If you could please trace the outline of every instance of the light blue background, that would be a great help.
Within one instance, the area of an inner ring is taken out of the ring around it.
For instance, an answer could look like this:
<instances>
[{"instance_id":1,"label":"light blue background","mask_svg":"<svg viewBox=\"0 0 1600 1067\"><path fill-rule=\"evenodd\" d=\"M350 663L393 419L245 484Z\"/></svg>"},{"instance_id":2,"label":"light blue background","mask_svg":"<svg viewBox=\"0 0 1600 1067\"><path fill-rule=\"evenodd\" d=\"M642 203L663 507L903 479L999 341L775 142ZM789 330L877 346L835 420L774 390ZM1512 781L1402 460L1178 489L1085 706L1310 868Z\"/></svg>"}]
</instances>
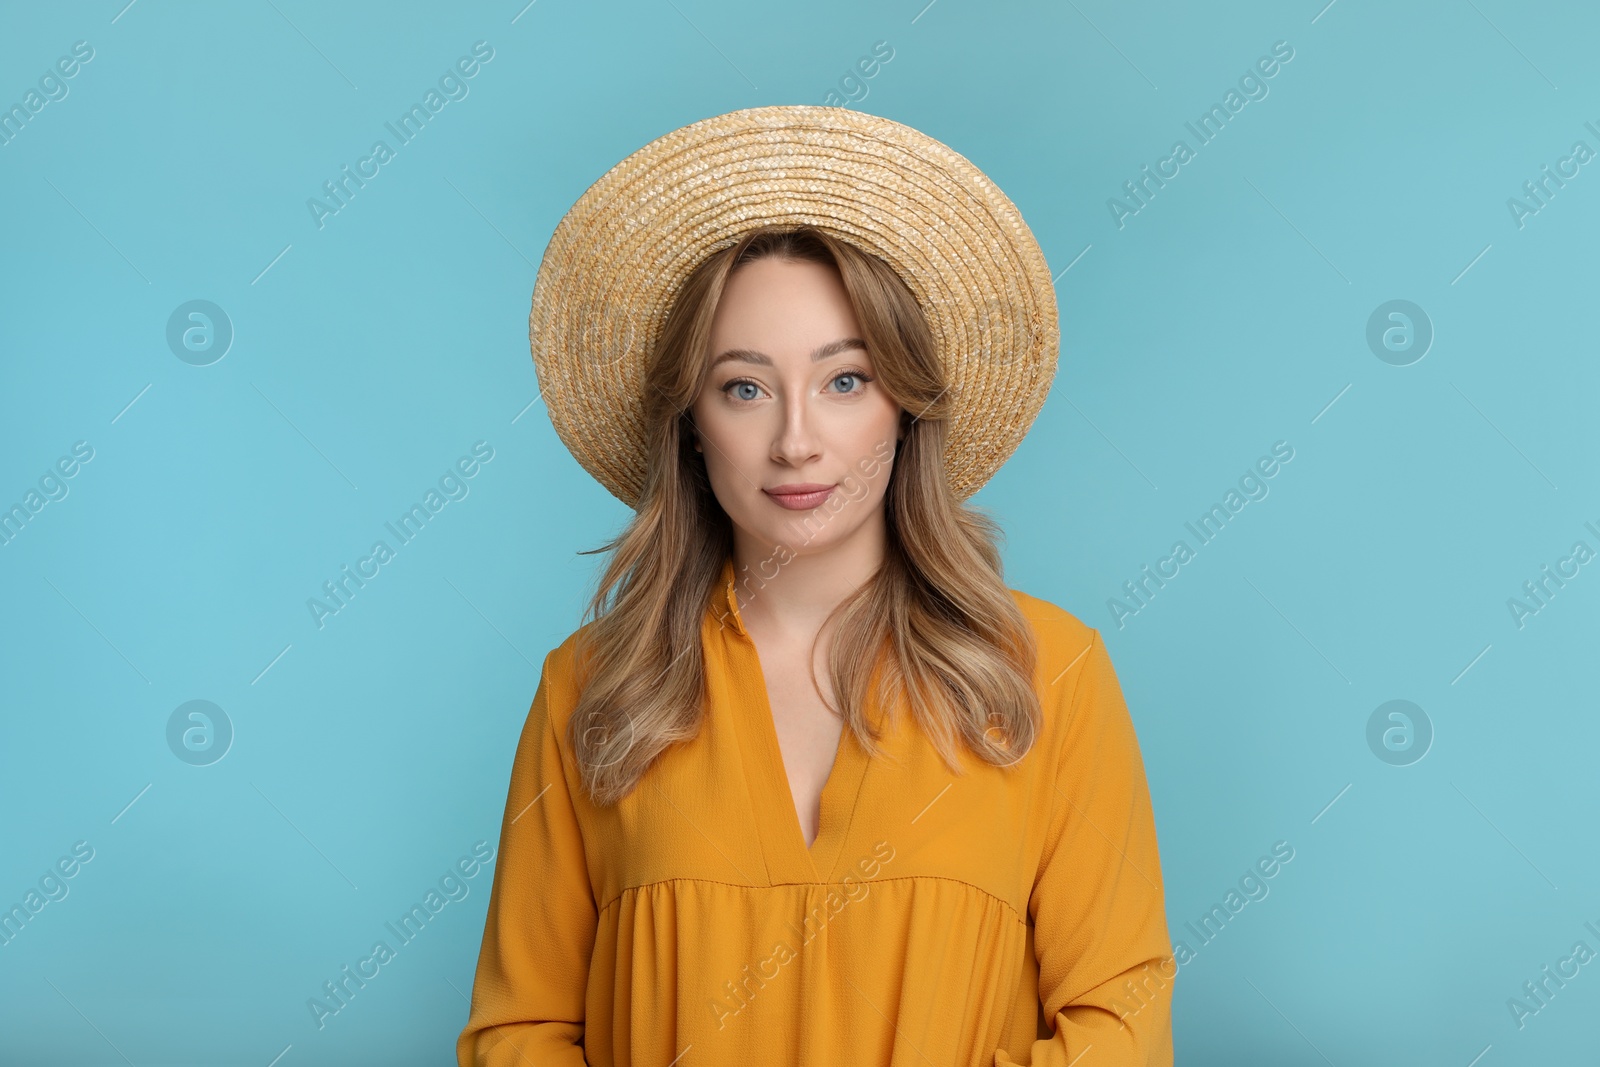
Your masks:
<instances>
[{"instance_id":1,"label":"light blue background","mask_svg":"<svg viewBox=\"0 0 1600 1067\"><path fill-rule=\"evenodd\" d=\"M1592 1058L1600 1008L1600 962L1589 964L1519 1029L1506 1002L1600 926L1595 706L1600 566L1589 564L1519 629L1506 602L1600 525L1594 315L1600 164L1590 163L1520 228L1506 203L1600 124L1593 6L1482 0L1397 4L913 3L762 6L714 2L401 4L6 3L0 28L0 105L10 107L80 39L95 55L0 153L4 276L0 291L0 506L17 502L79 440L95 455L1 553L0 903L8 907L80 839L95 856L0 954L0 1060L32 1064L446 1064L465 1019L492 868L319 1031L305 1005L479 840L496 845L512 755L544 655L576 626L602 543L630 514L571 460L538 398L525 324L536 265L556 221L587 186L631 150L688 121L760 103L819 103L880 39L894 50L852 105L928 131L978 164L1017 202L1058 277L1062 368L1034 431L976 500L1008 529L1007 582L1070 609L1105 634L1140 734L1158 820L1170 925L1177 940L1278 840L1296 856L1177 976L1174 1029L1180 1065L1543 1065ZM478 440L495 449L470 486L321 630L305 605ZM412 142L319 230L305 204L480 39L495 55ZM1125 626L1107 605L1280 440L1294 459ZM1253 100L1121 229L1107 205L1280 41L1295 52ZM187 766L166 745L168 716L192 698L217 702L237 733L220 763ZM237 333L220 362L193 367L167 348L168 316L194 298L220 304ZM1424 359L1395 367L1367 347L1368 316L1393 298L1420 304L1437 332ZM1418 703L1436 733L1422 761L1392 767L1367 747L1368 716L1391 698Z\"/></svg>"}]
</instances>

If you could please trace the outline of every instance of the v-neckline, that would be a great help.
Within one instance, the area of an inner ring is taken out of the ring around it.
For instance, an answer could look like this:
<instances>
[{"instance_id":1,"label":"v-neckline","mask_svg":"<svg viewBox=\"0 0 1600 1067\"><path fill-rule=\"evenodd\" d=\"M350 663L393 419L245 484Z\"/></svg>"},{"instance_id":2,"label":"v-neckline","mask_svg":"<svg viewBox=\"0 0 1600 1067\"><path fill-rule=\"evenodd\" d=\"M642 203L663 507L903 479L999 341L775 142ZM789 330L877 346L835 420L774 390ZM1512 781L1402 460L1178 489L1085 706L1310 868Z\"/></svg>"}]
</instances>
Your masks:
<instances>
[{"instance_id":1,"label":"v-neckline","mask_svg":"<svg viewBox=\"0 0 1600 1067\"><path fill-rule=\"evenodd\" d=\"M730 559L724 566L725 591L732 624L724 636L737 658L731 665L736 672L748 672L754 707L733 712L754 743L760 765L748 769L745 778L753 793L758 822L764 827L763 839L780 844L766 850L782 857L784 869L775 873L787 878L821 882L830 880L850 831L857 800L869 760L846 724L842 727L832 765L820 793L817 834L808 847L784 760L758 649L739 618Z\"/></svg>"},{"instance_id":2,"label":"v-neckline","mask_svg":"<svg viewBox=\"0 0 1600 1067\"><path fill-rule=\"evenodd\" d=\"M820 794L817 833L810 846L806 845L798 808L786 768L758 649L746 633L736 639L744 644L758 692L758 706L746 717L756 730L766 754L767 768L756 776L770 791L766 814L775 809L784 813L775 819L784 826L772 828L790 843L795 855L808 867L814 880L829 881L841 847L847 835L866 762L847 726L842 726L834 758Z\"/></svg>"}]
</instances>

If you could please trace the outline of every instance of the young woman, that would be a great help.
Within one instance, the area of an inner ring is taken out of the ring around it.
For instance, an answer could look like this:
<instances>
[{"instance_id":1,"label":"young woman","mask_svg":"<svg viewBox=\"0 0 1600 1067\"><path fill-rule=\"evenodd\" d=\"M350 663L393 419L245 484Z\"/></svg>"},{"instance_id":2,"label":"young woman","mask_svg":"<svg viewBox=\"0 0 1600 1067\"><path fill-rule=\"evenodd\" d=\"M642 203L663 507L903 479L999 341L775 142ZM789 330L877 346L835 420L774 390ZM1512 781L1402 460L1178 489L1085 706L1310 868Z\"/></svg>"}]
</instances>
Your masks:
<instances>
[{"instance_id":1,"label":"young woman","mask_svg":"<svg viewBox=\"0 0 1600 1067\"><path fill-rule=\"evenodd\" d=\"M1006 1064L1170 1065L1172 963L1154 822L1138 742L1100 634L1057 606L1004 585L995 523L963 502L1019 443L1051 384L1058 336L1049 270L1014 207L970 163L914 129L845 109L773 106L718 116L654 141L597 181L556 229L536 283L531 331L542 390L564 444L637 515L614 542L585 624L549 654L515 756L469 1020L456 1045L461 1065Z\"/></svg>"}]
</instances>

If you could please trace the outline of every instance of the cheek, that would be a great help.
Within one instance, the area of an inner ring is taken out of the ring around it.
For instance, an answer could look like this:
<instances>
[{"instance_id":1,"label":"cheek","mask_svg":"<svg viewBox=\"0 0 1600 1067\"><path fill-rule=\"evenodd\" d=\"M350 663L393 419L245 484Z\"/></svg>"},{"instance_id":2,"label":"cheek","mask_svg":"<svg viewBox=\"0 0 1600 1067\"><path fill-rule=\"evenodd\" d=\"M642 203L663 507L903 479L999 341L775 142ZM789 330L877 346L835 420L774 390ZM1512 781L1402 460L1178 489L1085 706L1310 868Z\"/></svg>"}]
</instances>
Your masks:
<instances>
[{"instance_id":1,"label":"cheek","mask_svg":"<svg viewBox=\"0 0 1600 1067\"><path fill-rule=\"evenodd\" d=\"M847 499L857 504L878 502L885 496L892 466L892 460L886 462L879 457L887 450L876 447L881 439L875 436L863 441L850 457L848 470L845 474L842 488Z\"/></svg>"},{"instance_id":2,"label":"cheek","mask_svg":"<svg viewBox=\"0 0 1600 1067\"><path fill-rule=\"evenodd\" d=\"M739 495L744 487L760 483L760 456L752 453L752 438L747 434L732 432L713 417L703 422L696 422L702 450L701 454L712 487L719 499L726 501Z\"/></svg>"},{"instance_id":3,"label":"cheek","mask_svg":"<svg viewBox=\"0 0 1600 1067\"><path fill-rule=\"evenodd\" d=\"M867 476L874 485L880 488L886 481L894 459L884 460L885 456L893 456L898 449L899 408L891 404L876 413L876 417L859 422L851 431L849 450L852 470L858 475Z\"/></svg>"}]
</instances>

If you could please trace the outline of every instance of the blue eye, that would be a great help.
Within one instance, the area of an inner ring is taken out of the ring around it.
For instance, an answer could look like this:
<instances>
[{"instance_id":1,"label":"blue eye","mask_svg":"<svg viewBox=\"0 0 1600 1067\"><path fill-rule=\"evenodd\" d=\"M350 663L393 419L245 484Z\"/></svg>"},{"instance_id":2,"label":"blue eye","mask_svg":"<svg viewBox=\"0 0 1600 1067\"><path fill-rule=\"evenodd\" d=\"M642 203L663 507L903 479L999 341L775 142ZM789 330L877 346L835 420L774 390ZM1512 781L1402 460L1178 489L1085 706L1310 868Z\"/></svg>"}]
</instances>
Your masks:
<instances>
[{"instance_id":1,"label":"blue eye","mask_svg":"<svg viewBox=\"0 0 1600 1067\"><path fill-rule=\"evenodd\" d=\"M746 378L733 378L721 387L722 392L741 403L748 403L757 399L761 390L760 384ZM839 381L854 379L863 386L874 378L858 370L847 370L837 375L830 381L830 385L837 385ZM837 396L853 396L862 392L861 387L852 389L835 390ZM754 396L736 391L746 387L754 392Z\"/></svg>"},{"instance_id":2,"label":"blue eye","mask_svg":"<svg viewBox=\"0 0 1600 1067\"><path fill-rule=\"evenodd\" d=\"M729 381L720 387L720 391L738 401L746 403L755 400L756 396L746 396L742 394L734 395L734 390L743 387L747 387L759 393L760 387L757 383L745 378L736 378Z\"/></svg>"},{"instance_id":3,"label":"blue eye","mask_svg":"<svg viewBox=\"0 0 1600 1067\"><path fill-rule=\"evenodd\" d=\"M862 385L873 380L873 379L862 372L853 370L849 370L841 373L833 379L833 383L848 379L857 379ZM860 392L860 389L854 389L841 391L842 395L848 395Z\"/></svg>"}]
</instances>

